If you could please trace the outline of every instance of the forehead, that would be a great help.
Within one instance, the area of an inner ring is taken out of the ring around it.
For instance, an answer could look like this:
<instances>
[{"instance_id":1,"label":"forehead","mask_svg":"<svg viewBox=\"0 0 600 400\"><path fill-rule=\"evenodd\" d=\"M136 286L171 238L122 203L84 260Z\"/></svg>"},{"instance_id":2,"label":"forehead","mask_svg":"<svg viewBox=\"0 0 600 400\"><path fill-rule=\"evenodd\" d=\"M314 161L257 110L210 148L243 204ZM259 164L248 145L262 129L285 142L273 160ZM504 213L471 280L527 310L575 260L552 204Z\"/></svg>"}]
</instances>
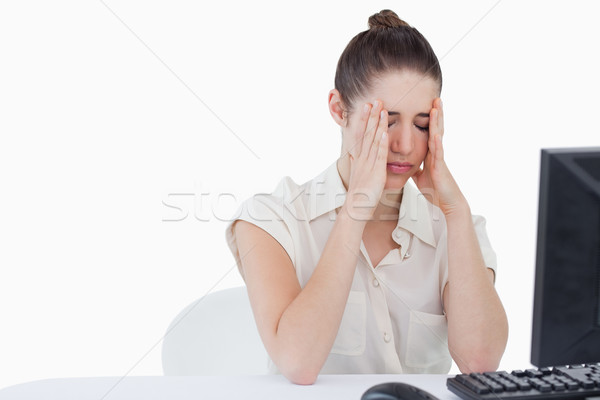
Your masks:
<instances>
[{"instance_id":1,"label":"forehead","mask_svg":"<svg viewBox=\"0 0 600 400\"><path fill-rule=\"evenodd\" d=\"M417 114L423 112L429 112L432 106L433 100L439 96L439 92L438 84L431 78L412 71L395 71L384 74L378 77L373 80L371 90L363 97L362 102L372 102L376 99L382 100L384 108L389 111L398 112L402 114Z\"/></svg>"}]
</instances>

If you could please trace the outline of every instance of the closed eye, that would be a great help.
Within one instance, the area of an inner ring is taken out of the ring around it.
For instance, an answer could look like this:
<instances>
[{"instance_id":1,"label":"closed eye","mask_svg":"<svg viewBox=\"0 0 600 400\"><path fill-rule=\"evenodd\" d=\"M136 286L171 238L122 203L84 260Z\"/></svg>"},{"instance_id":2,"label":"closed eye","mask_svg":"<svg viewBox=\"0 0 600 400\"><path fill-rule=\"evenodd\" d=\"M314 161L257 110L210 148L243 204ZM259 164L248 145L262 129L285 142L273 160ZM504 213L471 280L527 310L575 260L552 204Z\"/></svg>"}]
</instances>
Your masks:
<instances>
[{"instance_id":1,"label":"closed eye","mask_svg":"<svg viewBox=\"0 0 600 400\"><path fill-rule=\"evenodd\" d=\"M424 127L416 125L415 126L416 128L423 132L427 132L428 134L429 130L429 126Z\"/></svg>"},{"instance_id":2,"label":"closed eye","mask_svg":"<svg viewBox=\"0 0 600 400\"><path fill-rule=\"evenodd\" d=\"M429 131L429 126L421 127L423 126L415 125L416 128L423 132L428 133ZM388 128L389 128L396 124L396 121L395 121L388 124Z\"/></svg>"}]
</instances>

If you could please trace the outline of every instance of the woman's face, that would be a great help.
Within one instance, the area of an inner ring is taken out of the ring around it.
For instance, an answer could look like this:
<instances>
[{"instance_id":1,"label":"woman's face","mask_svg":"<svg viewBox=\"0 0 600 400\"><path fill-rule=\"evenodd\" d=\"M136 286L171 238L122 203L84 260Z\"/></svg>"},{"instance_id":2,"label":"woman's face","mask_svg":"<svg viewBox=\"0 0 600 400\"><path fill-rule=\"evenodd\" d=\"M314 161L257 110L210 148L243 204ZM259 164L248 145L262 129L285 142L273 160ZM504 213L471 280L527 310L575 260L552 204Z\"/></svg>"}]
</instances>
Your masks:
<instances>
[{"instance_id":1,"label":"woman's face","mask_svg":"<svg viewBox=\"0 0 600 400\"><path fill-rule=\"evenodd\" d=\"M402 188L409 178L417 172L423 161L428 151L429 125L429 114L435 98L439 97L439 86L433 79L411 71L394 71L386 74L374 80L372 90L353 104L353 111L348 115L349 121L343 129L342 150L345 155L350 150L357 155L362 143L362 132L356 132L356 128L359 124L360 117L359 113L365 103L373 104L377 99L383 103L383 107L388 113L388 128L389 144L387 160L387 176L385 189L397 189Z\"/></svg>"}]
</instances>

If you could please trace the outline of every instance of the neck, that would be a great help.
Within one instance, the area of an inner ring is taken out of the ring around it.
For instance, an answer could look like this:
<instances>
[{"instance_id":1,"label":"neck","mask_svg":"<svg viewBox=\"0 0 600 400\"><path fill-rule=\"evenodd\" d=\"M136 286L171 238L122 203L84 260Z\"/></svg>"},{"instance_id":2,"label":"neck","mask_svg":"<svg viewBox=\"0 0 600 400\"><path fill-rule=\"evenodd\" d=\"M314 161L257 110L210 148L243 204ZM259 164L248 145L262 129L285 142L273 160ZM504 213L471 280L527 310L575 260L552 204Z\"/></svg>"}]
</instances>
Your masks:
<instances>
[{"instance_id":1,"label":"neck","mask_svg":"<svg viewBox=\"0 0 600 400\"><path fill-rule=\"evenodd\" d=\"M403 188L398 188L388 189L384 188L378 205L373 215L373 222L397 221L398 217L400 204L402 199ZM340 157L337 161L337 169L344 186L348 192L350 174L350 161L347 154Z\"/></svg>"}]
</instances>

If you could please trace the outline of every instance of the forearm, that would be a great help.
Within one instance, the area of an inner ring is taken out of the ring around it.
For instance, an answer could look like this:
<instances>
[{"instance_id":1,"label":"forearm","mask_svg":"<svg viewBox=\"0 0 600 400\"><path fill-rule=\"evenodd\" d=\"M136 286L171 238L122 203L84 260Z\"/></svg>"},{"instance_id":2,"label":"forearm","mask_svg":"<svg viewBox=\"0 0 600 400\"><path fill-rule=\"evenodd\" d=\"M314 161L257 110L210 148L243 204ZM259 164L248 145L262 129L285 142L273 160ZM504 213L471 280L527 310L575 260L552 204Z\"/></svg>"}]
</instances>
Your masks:
<instances>
[{"instance_id":1,"label":"forearm","mask_svg":"<svg viewBox=\"0 0 600 400\"><path fill-rule=\"evenodd\" d=\"M462 372L492 370L497 368L505 348L508 335L508 325L505 312L483 260L468 204L464 201L461 206L446 216L448 235L448 283L444 306L447 312L449 349L456 363Z\"/></svg>"},{"instance_id":2,"label":"forearm","mask_svg":"<svg viewBox=\"0 0 600 400\"><path fill-rule=\"evenodd\" d=\"M282 314L277 328L276 337L277 359L273 359L285 376L298 383L312 383L325 363L337 335L354 275L365 222L352 218L344 206L339 213L319 261L311 277L303 289Z\"/></svg>"}]
</instances>

